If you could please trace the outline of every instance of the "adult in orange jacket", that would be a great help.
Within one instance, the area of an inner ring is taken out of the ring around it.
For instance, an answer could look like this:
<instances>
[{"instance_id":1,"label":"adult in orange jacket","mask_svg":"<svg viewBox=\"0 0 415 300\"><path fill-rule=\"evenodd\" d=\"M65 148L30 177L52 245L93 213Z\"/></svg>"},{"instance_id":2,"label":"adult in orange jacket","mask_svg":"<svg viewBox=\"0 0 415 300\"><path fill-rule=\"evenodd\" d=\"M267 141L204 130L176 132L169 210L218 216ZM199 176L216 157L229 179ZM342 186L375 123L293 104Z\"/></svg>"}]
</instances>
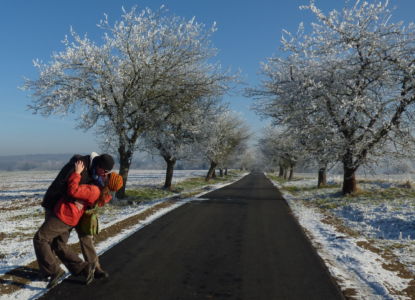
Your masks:
<instances>
[{"instance_id":1,"label":"adult in orange jacket","mask_svg":"<svg viewBox=\"0 0 415 300\"><path fill-rule=\"evenodd\" d=\"M40 270L44 276L51 276L48 288L54 287L63 276L64 272L60 267L58 261L53 253L51 244L54 239L67 234L73 227L77 225L87 206L93 206L98 200L98 205L103 205L111 200L111 196L108 191L118 191L122 186L122 177L115 173L111 173L105 186L102 190L97 185L87 185L79 184L81 179L81 173L85 168L82 161L75 162L75 172L68 178L68 184L67 195L61 198L54 209L55 215L47 218L35 235L33 240L36 255ZM94 279L95 264L86 262L80 259L66 244L60 244L62 259L73 262L67 267L72 274L77 275L85 275L87 285Z\"/></svg>"}]
</instances>

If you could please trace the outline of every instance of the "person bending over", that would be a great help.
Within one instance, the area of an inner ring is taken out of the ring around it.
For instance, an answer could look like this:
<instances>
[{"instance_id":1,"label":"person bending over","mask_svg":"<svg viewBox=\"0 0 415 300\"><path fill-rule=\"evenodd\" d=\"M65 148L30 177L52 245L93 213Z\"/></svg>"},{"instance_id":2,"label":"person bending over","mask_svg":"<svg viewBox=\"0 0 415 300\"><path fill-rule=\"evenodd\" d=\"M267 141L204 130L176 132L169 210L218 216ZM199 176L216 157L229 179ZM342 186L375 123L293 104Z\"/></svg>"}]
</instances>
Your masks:
<instances>
[{"instance_id":1,"label":"person bending over","mask_svg":"<svg viewBox=\"0 0 415 300\"><path fill-rule=\"evenodd\" d=\"M59 263L52 249L52 242L57 238L64 242L58 243L59 249L55 249L60 253L59 259L72 263L66 265L71 273L75 275L85 275L85 284L89 284L93 280L96 263L81 260L67 245L67 237L72 229L76 226L88 206L92 206L96 203L101 206L110 201L111 197L110 191L118 191L122 186L122 177L115 173L111 173L103 189L96 185L88 184L80 184L81 174L85 167L82 161L75 162L75 169L68 179L67 192L58 202L55 206L53 215L48 216L45 221L36 233L33 239L36 257L38 262L41 273L46 277L50 276L48 288L56 286L60 279L64 276L65 272L60 268Z\"/></svg>"}]
</instances>

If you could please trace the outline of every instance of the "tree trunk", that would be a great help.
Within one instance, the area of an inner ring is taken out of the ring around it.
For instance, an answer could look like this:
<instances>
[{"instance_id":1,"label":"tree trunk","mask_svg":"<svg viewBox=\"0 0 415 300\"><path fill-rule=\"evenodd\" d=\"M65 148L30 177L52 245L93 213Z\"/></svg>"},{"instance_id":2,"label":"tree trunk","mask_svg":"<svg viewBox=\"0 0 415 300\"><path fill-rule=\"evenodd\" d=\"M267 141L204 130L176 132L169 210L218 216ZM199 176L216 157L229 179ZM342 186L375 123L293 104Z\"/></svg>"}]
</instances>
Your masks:
<instances>
[{"instance_id":1,"label":"tree trunk","mask_svg":"<svg viewBox=\"0 0 415 300\"><path fill-rule=\"evenodd\" d=\"M220 175L220 177L223 177L224 173L222 168L219 169Z\"/></svg>"},{"instance_id":2,"label":"tree trunk","mask_svg":"<svg viewBox=\"0 0 415 300\"><path fill-rule=\"evenodd\" d=\"M214 178L215 174L215 169L217 165L218 164L212 161L206 177L205 180L208 181L212 178Z\"/></svg>"},{"instance_id":3,"label":"tree trunk","mask_svg":"<svg viewBox=\"0 0 415 300\"><path fill-rule=\"evenodd\" d=\"M327 185L327 171L326 167L321 167L318 172L318 186L316 187L321 188L323 186Z\"/></svg>"},{"instance_id":4,"label":"tree trunk","mask_svg":"<svg viewBox=\"0 0 415 300\"><path fill-rule=\"evenodd\" d=\"M353 158L352 153L349 151L344 155L343 160L344 173L343 186L342 191L344 195L354 193L357 191L357 186L356 182L355 173L357 169L353 164Z\"/></svg>"},{"instance_id":5,"label":"tree trunk","mask_svg":"<svg viewBox=\"0 0 415 300\"><path fill-rule=\"evenodd\" d=\"M357 192L357 187L355 175L355 169L353 168L346 168L345 166L344 170L344 174L343 187L342 191L344 195L353 193Z\"/></svg>"},{"instance_id":6,"label":"tree trunk","mask_svg":"<svg viewBox=\"0 0 415 300\"><path fill-rule=\"evenodd\" d=\"M224 175L227 176L228 174L228 168L225 168L225 172Z\"/></svg>"},{"instance_id":7,"label":"tree trunk","mask_svg":"<svg viewBox=\"0 0 415 300\"><path fill-rule=\"evenodd\" d=\"M163 157L166 162L167 166L166 170L165 183L163 187L165 189L171 189L173 175L174 171L174 167L176 162L176 159L170 156L163 156Z\"/></svg>"},{"instance_id":8,"label":"tree trunk","mask_svg":"<svg viewBox=\"0 0 415 300\"><path fill-rule=\"evenodd\" d=\"M284 169L281 164L280 166L279 164L279 173L278 177L283 177L284 175Z\"/></svg>"},{"instance_id":9,"label":"tree trunk","mask_svg":"<svg viewBox=\"0 0 415 300\"><path fill-rule=\"evenodd\" d=\"M287 180L288 172L288 170L285 166L283 169L283 177L286 181Z\"/></svg>"},{"instance_id":10,"label":"tree trunk","mask_svg":"<svg viewBox=\"0 0 415 300\"><path fill-rule=\"evenodd\" d=\"M120 158L120 167L119 174L122 176L123 180L123 185L121 189L115 194L118 199L122 199L126 197L125 193L125 189L128 177L129 170L131 163L133 152L132 150L127 150L125 146L121 145L118 149L119 154Z\"/></svg>"},{"instance_id":11,"label":"tree trunk","mask_svg":"<svg viewBox=\"0 0 415 300\"><path fill-rule=\"evenodd\" d=\"M292 163L290 166L290 171L288 180L292 180L293 179L294 171L294 166Z\"/></svg>"}]
</instances>

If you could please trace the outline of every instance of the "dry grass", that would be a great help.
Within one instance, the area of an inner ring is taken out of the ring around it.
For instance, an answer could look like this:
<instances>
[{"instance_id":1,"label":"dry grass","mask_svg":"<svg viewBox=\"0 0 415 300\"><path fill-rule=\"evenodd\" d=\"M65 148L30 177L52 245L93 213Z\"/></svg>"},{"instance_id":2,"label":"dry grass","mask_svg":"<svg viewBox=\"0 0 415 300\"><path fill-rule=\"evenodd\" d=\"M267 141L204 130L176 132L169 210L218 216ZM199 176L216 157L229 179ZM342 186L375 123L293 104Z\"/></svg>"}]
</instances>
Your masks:
<instances>
[{"instance_id":1,"label":"dry grass","mask_svg":"<svg viewBox=\"0 0 415 300\"><path fill-rule=\"evenodd\" d=\"M44 217L44 213L42 210L38 210L40 211L28 212L24 214L19 214L8 218L8 221L18 221L27 220L28 218L33 219L40 219Z\"/></svg>"},{"instance_id":2,"label":"dry grass","mask_svg":"<svg viewBox=\"0 0 415 300\"><path fill-rule=\"evenodd\" d=\"M21 202L17 205L14 205L6 207L1 207L1 210L4 211L10 211L23 209L27 209L28 207L39 206L40 206L41 202L42 201L29 201L31 202L25 201L18 201Z\"/></svg>"},{"instance_id":3,"label":"dry grass","mask_svg":"<svg viewBox=\"0 0 415 300\"><path fill-rule=\"evenodd\" d=\"M409 271L398 259L392 252L390 248L377 246L375 241L370 240L368 241L359 241L355 244L360 247L370 251L377 254L383 258L385 262L381 265L384 269L389 271L396 272L399 277L406 279L413 279L409 284L407 288L402 291L398 291L391 288L387 287L391 294L398 296L403 296L410 297L410 299L415 299L415 281L414 274ZM325 217L322 221L335 227L337 231L347 236L352 237L357 237L361 235L358 232L354 231L343 224L341 220L325 212ZM346 299L353 299L353 293L348 293L351 291L347 291L347 294L345 294Z\"/></svg>"},{"instance_id":4,"label":"dry grass","mask_svg":"<svg viewBox=\"0 0 415 300\"><path fill-rule=\"evenodd\" d=\"M0 232L0 241L1 243L4 239L8 238L7 237L6 233L2 232Z\"/></svg>"},{"instance_id":5,"label":"dry grass","mask_svg":"<svg viewBox=\"0 0 415 300\"><path fill-rule=\"evenodd\" d=\"M336 231L337 231L347 236L352 237L359 237L360 235L359 233L344 225L344 223L339 219L332 215L327 212L323 212L323 214L326 216L322 220L323 223L331 225L335 227Z\"/></svg>"},{"instance_id":6,"label":"dry grass","mask_svg":"<svg viewBox=\"0 0 415 300\"><path fill-rule=\"evenodd\" d=\"M399 277L406 279L413 279L409 283L407 288L402 291L398 291L388 288L393 295L402 296L406 296L411 299L415 299L415 283L414 274L407 270L406 268L390 250L386 248L382 248L373 246L374 241L359 241L357 245L370 251L376 253L386 260L386 262L382 264L382 267L387 270L397 273Z\"/></svg>"}]
</instances>

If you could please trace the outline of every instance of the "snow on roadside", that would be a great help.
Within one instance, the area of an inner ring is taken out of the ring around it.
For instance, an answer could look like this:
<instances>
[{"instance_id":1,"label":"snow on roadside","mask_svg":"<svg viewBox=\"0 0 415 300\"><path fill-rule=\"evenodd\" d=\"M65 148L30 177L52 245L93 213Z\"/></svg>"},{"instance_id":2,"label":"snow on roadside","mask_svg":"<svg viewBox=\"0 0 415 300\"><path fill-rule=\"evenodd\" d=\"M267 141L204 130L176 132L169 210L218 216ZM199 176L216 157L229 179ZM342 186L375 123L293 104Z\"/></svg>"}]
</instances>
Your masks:
<instances>
[{"instance_id":1,"label":"snow on roadside","mask_svg":"<svg viewBox=\"0 0 415 300\"><path fill-rule=\"evenodd\" d=\"M373 226L371 232L368 226L361 236L357 237L347 236L343 233L339 232L334 226L323 221L326 217L318 208L304 204L314 197L307 190L296 193L294 196L283 189L281 191L301 225L309 236L314 246L326 264L332 274L338 281L343 291L348 290L353 290L357 292L356 299L410 299L407 297L394 295L392 291L402 291L407 288L411 279L405 279L398 276L396 272L388 271L381 266L386 260L378 254L358 246L358 242L368 242L366 234L373 234ZM282 186L310 187L316 185L316 179L310 178L298 181L292 181ZM364 204L354 204L362 210L367 210L367 215L381 220L383 214L373 215L372 211L377 209L380 213L379 204L371 209ZM347 209L348 205L330 211L343 220L347 219L341 210ZM357 220L358 225L350 226L355 230L361 229L365 226L361 219ZM329 196L334 192L324 189L315 193L328 194L324 196ZM282 188L281 184L274 182L277 187ZM348 215L356 216L355 212Z\"/></svg>"},{"instance_id":2,"label":"snow on roadside","mask_svg":"<svg viewBox=\"0 0 415 300\"><path fill-rule=\"evenodd\" d=\"M218 189L233 183L234 182L247 175L247 173L241 175L232 182L210 185L209 189L190 198L183 199L165 208L157 210L156 212L137 224L122 231L115 236L107 239L96 245L96 250L99 256L120 242L157 219L171 211L191 201L205 201L201 196L216 189ZM32 281L24 287L11 294L5 295L0 295L0 300L16 299L17 300L36 299L47 292L46 286L48 282ZM110 226L115 223L137 214L151 208L156 205L168 200L170 198L165 198L152 201L145 204L121 207L122 212L118 213L118 219L107 222L103 228ZM31 247L31 256L24 259L21 258L17 260L15 265L10 265L7 267L2 266L0 269L0 275L11 269L11 267L15 267L27 264L30 261L34 260L32 245ZM68 243L73 243L77 242L77 237L73 233ZM183 179L196 176L198 175L193 172L188 176L183 176ZM154 184L154 180L152 181L148 180L147 184ZM18 242L19 246L17 252L21 250L20 246L21 242ZM62 264L62 268L66 269Z\"/></svg>"}]
</instances>

